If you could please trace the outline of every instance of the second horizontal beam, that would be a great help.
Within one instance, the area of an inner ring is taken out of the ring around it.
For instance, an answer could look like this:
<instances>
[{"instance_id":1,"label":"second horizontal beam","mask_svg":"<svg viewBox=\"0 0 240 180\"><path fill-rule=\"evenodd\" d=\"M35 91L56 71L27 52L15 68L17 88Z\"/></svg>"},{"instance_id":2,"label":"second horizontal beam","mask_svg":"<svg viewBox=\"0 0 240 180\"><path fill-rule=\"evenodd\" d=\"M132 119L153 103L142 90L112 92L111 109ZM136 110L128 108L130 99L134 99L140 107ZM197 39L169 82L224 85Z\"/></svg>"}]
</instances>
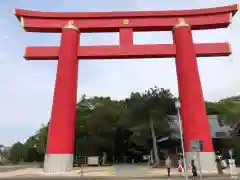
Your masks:
<instances>
[{"instance_id":1,"label":"second horizontal beam","mask_svg":"<svg viewBox=\"0 0 240 180\"><path fill-rule=\"evenodd\" d=\"M78 51L78 58L82 60L105 59L122 59L145 58L172 58L176 56L176 50L174 44L159 44L155 45L134 45L130 47L125 48L120 46L79 46ZM231 54L231 47L229 43L200 43L195 45L196 53L197 57L204 57L223 56L227 56ZM25 47L25 51L24 58L28 60L58 60L59 48L58 46L44 46L40 47Z\"/></svg>"}]
</instances>

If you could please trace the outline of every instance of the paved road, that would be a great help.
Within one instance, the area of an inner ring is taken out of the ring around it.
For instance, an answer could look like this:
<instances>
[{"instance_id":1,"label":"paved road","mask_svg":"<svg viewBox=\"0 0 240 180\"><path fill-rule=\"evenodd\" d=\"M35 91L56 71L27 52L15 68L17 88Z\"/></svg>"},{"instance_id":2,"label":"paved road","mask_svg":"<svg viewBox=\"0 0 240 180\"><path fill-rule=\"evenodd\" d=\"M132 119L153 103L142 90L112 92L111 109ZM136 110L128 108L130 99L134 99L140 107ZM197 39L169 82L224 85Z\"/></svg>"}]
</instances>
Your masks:
<instances>
[{"instance_id":1,"label":"paved road","mask_svg":"<svg viewBox=\"0 0 240 180\"><path fill-rule=\"evenodd\" d=\"M20 180L27 179L32 180L30 179L37 180L78 180L82 179L91 180L104 180L103 178L92 178L90 179L78 177L16 177L12 178L5 178L3 179ZM217 178L205 178L203 179L210 180L233 180L233 179L229 177L229 178L224 177L220 178L219 177ZM126 179L110 178L106 179L105 180L148 180L146 179L142 179L144 178L139 179L135 178ZM170 180L184 180L184 178L170 178ZM168 178L158 178L156 179L150 179L153 180L165 180ZM191 180L190 178L189 180Z\"/></svg>"},{"instance_id":2,"label":"paved road","mask_svg":"<svg viewBox=\"0 0 240 180\"><path fill-rule=\"evenodd\" d=\"M60 179L63 180L67 179L72 180L78 179L95 180L107 179L108 180L118 180L122 179L127 180L142 180L147 179L156 180L160 180L167 179L167 177L165 178L160 178L154 177L156 178L151 177L143 178L147 176L149 168L148 166L141 166L122 164L124 165L115 165L115 172L116 172L115 176L106 178L92 177L93 178L81 177L80 173L79 176L79 177L74 176L70 177L72 176L65 177L61 176L55 177L57 176L37 176L31 175L27 176L25 175L17 176L10 178L3 178L6 179L25 179L44 180L56 180ZM211 177L205 178L203 179L216 180L233 180L229 177L225 176L223 177ZM12 166L6 167L7 166L3 167L7 169L4 170L8 170L10 171L15 168L26 168L26 165L25 167L23 166ZM185 178L179 177L174 176L169 179L173 180L182 180ZM191 178L188 179L191 180ZM0 168L1 170L1 166ZM1 176L0 179L1 180Z\"/></svg>"},{"instance_id":3,"label":"paved road","mask_svg":"<svg viewBox=\"0 0 240 180\"><path fill-rule=\"evenodd\" d=\"M148 173L148 172L150 168L147 166L138 166L130 164L124 164L120 165L116 165L114 166L116 170L116 177L132 177L136 178L139 177L143 177L149 174Z\"/></svg>"},{"instance_id":4,"label":"paved road","mask_svg":"<svg viewBox=\"0 0 240 180\"><path fill-rule=\"evenodd\" d=\"M39 164L24 164L20 165L8 165L0 166L0 173L6 172L15 171L20 169L31 168L39 167Z\"/></svg>"}]
</instances>

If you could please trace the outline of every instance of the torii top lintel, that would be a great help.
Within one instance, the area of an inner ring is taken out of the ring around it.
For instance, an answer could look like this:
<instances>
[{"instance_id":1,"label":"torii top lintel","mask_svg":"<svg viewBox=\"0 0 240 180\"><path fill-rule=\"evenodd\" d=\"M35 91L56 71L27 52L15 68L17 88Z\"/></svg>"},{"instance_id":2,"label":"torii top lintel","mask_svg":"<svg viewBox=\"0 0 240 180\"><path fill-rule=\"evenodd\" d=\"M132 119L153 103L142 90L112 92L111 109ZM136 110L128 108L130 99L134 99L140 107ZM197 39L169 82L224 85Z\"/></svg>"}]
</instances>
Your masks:
<instances>
[{"instance_id":1,"label":"torii top lintel","mask_svg":"<svg viewBox=\"0 0 240 180\"><path fill-rule=\"evenodd\" d=\"M64 25L66 25L69 20L73 20L76 27L80 29L81 32L118 32L120 28L126 27L133 28L134 31L167 31L172 30L173 26L178 23L178 18L184 18L186 23L190 25L193 30L211 29L220 28L224 28L231 24L231 20L240 7L236 4L233 5L213 8L186 10L160 11L146 11L124 12L48 12L32 11L19 9L15 9L15 14L20 21L25 30L31 32L61 32Z\"/></svg>"}]
</instances>

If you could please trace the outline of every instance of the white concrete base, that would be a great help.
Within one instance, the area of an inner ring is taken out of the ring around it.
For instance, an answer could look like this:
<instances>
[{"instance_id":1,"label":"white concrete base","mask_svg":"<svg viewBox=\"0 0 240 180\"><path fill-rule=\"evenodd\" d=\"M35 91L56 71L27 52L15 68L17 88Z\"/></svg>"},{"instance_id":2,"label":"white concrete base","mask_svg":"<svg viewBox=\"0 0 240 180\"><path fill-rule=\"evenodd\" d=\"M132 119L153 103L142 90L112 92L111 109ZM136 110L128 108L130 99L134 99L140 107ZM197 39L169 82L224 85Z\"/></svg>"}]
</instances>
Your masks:
<instances>
[{"instance_id":1,"label":"white concrete base","mask_svg":"<svg viewBox=\"0 0 240 180\"><path fill-rule=\"evenodd\" d=\"M45 155L44 166L44 172L47 173L56 173L67 172L71 170L72 170L73 166L73 154L47 154Z\"/></svg>"},{"instance_id":2,"label":"white concrete base","mask_svg":"<svg viewBox=\"0 0 240 180\"><path fill-rule=\"evenodd\" d=\"M198 154L197 152L186 152L186 158L187 168L190 169L191 169L191 160L194 160L195 164L198 170L199 168L199 163L198 158L199 160L200 158L200 162L202 171L207 172L217 172L217 168L215 159L216 159L215 153L213 152L199 152L199 155ZM199 156L199 158L197 157Z\"/></svg>"}]
</instances>

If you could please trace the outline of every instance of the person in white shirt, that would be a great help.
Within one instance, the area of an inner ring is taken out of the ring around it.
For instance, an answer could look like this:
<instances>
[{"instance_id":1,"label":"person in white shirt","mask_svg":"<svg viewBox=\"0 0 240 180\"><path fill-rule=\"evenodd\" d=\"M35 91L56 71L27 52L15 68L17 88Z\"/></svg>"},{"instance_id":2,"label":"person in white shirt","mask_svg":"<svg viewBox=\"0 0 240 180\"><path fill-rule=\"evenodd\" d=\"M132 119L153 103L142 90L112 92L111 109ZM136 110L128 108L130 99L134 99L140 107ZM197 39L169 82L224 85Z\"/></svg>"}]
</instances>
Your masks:
<instances>
[{"instance_id":1,"label":"person in white shirt","mask_svg":"<svg viewBox=\"0 0 240 180\"><path fill-rule=\"evenodd\" d=\"M169 156L168 155L165 161L165 165L167 169L168 177L170 177L170 172L171 164L171 160Z\"/></svg>"}]
</instances>

